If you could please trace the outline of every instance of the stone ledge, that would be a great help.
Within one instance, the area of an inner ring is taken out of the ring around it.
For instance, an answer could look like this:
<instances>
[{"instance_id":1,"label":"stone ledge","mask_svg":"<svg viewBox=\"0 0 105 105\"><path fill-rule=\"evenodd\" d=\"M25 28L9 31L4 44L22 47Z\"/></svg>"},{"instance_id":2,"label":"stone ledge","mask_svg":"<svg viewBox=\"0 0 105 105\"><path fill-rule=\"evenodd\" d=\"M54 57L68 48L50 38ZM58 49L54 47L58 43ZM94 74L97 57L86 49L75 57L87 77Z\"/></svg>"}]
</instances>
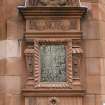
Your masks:
<instances>
[{"instance_id":1,"label":"stone ledge","mask_svg":"<svg viewBox=\"0 0 105 105\"><path fill-rule=\"evenodd\" d=\"M84 96L86 92L85 90L77 90L63 89L30 89L32 90L28 89L23 89L22 91L22 95L25 96Z\"/></svg>"}]
</instances>

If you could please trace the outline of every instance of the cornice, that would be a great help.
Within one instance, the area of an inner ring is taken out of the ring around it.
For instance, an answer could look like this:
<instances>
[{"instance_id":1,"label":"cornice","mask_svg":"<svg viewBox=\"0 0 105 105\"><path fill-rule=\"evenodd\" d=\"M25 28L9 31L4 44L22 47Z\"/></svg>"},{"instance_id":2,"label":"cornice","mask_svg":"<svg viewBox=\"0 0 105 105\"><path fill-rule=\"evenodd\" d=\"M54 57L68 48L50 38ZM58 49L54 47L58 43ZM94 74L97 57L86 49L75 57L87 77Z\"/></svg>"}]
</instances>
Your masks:
<instances>
[{"instance_id":1,"label":"cornice","mask_svg":"<svg viewBox=\"0 0 105 105\"><path fill-rule=\"evenodd\" d=\"M25 96L84 96L86 92L86 90L81 90L83 89L77 90L63 89L48 89L50 90L46 89L23 89L22 91L22 95Z\"/></svg>"},{"instance_id":2,"label":"cornice","mask_svg":"<svg viewBox=\"0 0 105 105\"><path fill-rule=\"evenodd\" d=\"M81 17L87 13L87 8L85 7L31 7L19 6L17 7L19 11L24 17L31 16L76 16L79 17L77 16Z\"/></svg>"}]
</instances>

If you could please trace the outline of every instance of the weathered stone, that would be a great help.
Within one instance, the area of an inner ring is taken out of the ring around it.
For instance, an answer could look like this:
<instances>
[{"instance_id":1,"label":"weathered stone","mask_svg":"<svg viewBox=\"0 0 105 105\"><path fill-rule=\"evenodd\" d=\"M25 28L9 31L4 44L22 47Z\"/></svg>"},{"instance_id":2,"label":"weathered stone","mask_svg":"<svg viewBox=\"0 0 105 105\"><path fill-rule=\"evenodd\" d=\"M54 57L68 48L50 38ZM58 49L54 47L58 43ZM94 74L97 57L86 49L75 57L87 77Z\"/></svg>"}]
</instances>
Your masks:
<instances>
[{"instance_id":1,"label":"weathered stone","mask_svg":"<svg viewBox=\"0 0 105 105\"><path fill-rule=\"evenodd\" d=\"M96 105L96 100L95 95L86 95L85 98L85 104L88 105Z\"/></svg>"},{"instance_id":2,"label":"weathered stone","mask_svg":"<svg viewBox=\"0 0 105 105\"><path fill-rule=\"evenodd\" d=\"M101 44L100 40L85 40L85 48L84 49L86 58L87 57L104 57L103 52L102 44Z\"/></svg>"},{"instance_id":3,"label":"weathered stone","mask_svg":"<svg viewBox=\"0 0 105 105\"><path fill-rule=\"evenodd\" d=\"M0 0L0 105L24 105L25 103L24 97L22 97L21 91L22 85L23 87L25 81L24 77L28 76L26 75L27 72L25 68L25 63L23 58L22 57L23 50L19 52L18 48L22 49L22 47L18 45L22 42L25 27L24 26L24 21L20 15L17 9L17 6L21 4L25 0ZM85 19L81 19L82 23L81 22L83 34L83 41L82 45L83 45L84 54L83 55L86 62L82 62L84 67L83 72L85 72L85 76L83 78L85 82L86 92L87 90L86 95L84 101L84 105L102 105L105 101L105 0L81 0L81 6L85 6L89 9L86 17L85 15ZM76 101L77 102L78 102L78 105L82 105L82 101L79 101L79 97L75 96L77 97L61 97L60 100L62 101L62 105L66 105L70 104L77 105ZM50 98L41 97L40 99L38 96L40 104L47 103L48 105L48 99ZM8 43L7 44L8 40L7 39L13 40L11 41L13 42ZM59 103L59 97L58 99L57 97L58 101ZM15 42L12 41L15 40ZM25 104L28 105L30 104Z\"/></svg>"},{"instance_id":4,"label":"weathered stone","mask_svg":"<svg viewBox=\"0 0 105 105\"><path fill-rule=\"evenodd\" d=\"M100 75L101 65L101 59L99 58L87 58L86 61L87 74L92 76L93 75Z\"/></svg>"},{"instance_id":5,"label":"weathered stone","mask_svg":"<svg viewBox=\"0 0 105 105\"><path fill-rule=\"evenodd\" d=\"M20 94L21 92L21 77L19 76L5 76L4 79L5 87L5 91L6 93L15 94Z\"/></svg>"},{"instance_id":6,"label":"weathered stone","mask_svg":"<svg viewBox=\"0 0 105 105\"><path fill-rule=\"evenodd\" d=\"M87 93L95 94L99 94L101 92L101 88L100 81L101 81L100 76L87 76L87 84L86 89L87 87Z\"/></svg>"},{"instance_id":7,"label":"weathered stone","mask_svg":"<svg viewBox=\"0 0 105 105\"><path fill-rule=\"evenodd\" d=\"M6 69L5 74L8 75L16 75L14 76L18 75L18 76L23 74L24 72L25 66L24 68L25 64L25 63L23 59L19 58L8 58L6 64ZM15 69L14 70L14 68L15 68Z\"/></svg>"}]
</instances>

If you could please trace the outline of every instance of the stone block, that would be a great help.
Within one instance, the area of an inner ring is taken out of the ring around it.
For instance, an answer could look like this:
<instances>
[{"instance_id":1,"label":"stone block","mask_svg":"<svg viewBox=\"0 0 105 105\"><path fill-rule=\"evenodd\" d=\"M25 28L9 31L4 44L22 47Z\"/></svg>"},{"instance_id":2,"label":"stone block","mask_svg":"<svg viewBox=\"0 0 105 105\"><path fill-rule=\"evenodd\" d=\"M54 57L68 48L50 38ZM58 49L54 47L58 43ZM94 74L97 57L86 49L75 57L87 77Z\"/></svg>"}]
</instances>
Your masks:
<instances>
[{"instance_id":1,"label":"stone block","mask_svg":"<svg viewBox=\"0 0 105 105\"><path fill-rule=\"evenodd\" d=\"M99 20L104 22L105 20L105 10L104 12L105 8L105 0L99 0L99 11L100 9L99 14Z\"/></svg>"},{"instance_id":2,"label":"stone block","mask_svg":"<svg viewBox=\"0 0 105 105\"><path fill-rule=\"evenodd\" d=\"M5 94L2 92L0 92L0 105L5 105Z\"/></svg>"},{"instance_id":3,"label":"stone block","mask_svg":"<svg viewBox=\"0 0 105 105\"><path fill-rule=\"evenodd\" d=\"M104 94L105 94L105 76L101 76L101 93Z\"/></svg>"},{"instance_id":4,"label":"stone block","mask_svg":"<svg viewBox=\"0 0 105 105\"><path fill-rule=\"evenodd\" d=\"M100 34L100 39L105 40L105 21L100 21L99 26L99 31L100 29L99 36Z\"/></svg>"},{"instance_id":5,"label":"stone block","mask_svg":"<svg viewBox=\"0 0 105 105\"><path fill-rule=\"evenodd\" d=\"M12 0L7 1L9 0L4 0L6 1L4 7L5 5L6 13L9 13L6 15L8 18L12 18L10 17L15 18L13 17L18 16L18 11L16 7L20 4L22 0L14 0L16 1Z\"/></svg>"},{"instance_id":6,"label":"stone block","mask_svg":"<svg viewBox=\"0 0 105 105\"><path fill-rule=\"evenodd\" d=\"M6 58L6 40L0 40L0 60L2 60Z\"/></svg>"},{"instance_id":7,"label":"stone block","mask_svg":"<svg viewBox=\"0 0 105 105\"><path fill-rule=\"evenodd\" d=\"M6 70L6 59L1 59L0 62L0 75L4 75Z\"/></svg>"},{"instance_id":8,"label":"stone block","mask_svg":"<svg viewBox=\"0 0 105 105\"><path fill-rule=\"evenodd\" d=\"M23 96L19 95L9 94L11 93L5 95L5 105L25 105L23 104L22 103L22 99L21 101L22 97Z\"/></svg>"},{"instance_id":9,"label":"stone block","mask_svg":"<svg viewBox=\"0 0 105 105\"><path fill-rule=\"evenodd\" d=\"M103 49L102 49L104 57L105 57L105 42L104 37L102 41L101 39L101 44Z\"/></svg>"},{"instance_id":10,"label":"stone block","mask_svg":"<svg viewBox=\"0 0 105 105\"><path fill-rule=\"evenodd\" d=\"M24 73L25 69L25 61L23 59L19 58L8 58L7 61L6 66L6 70L5 74L8 75L22 75Z\"/></svg>"},{"instance_id":11,"label":"stone block","mask_svg":"<svg viewBox=\"0 0 105 105\"><path fill-rule=\"evenodd\" d=\"M99 0L99 4L100 3L104 5L105 4L105 0Z\"/></svg>"},{"instance_id":12,"label":"stone block","mask_svg":"<svg viewBox=\"0 0 105 105\"><path fill-rule=\"evenodd\" d=\"M95 94L99 94L101 90L100 76L87 76L87 84L86 89L87 87L87 93Z\"/></svg>"},{"instance_id":13,"label":"stone block","mask_svg":"<svg viewBox=\"0 0 105 105\"><path fill-rule=\"evenodd\" d=\"M17 39L22 38L24 33L23 34L24 29L23 24L24 26L24 20L23 22L22 17L18 16L18 19L17 17L11 18L7 20L7 38L10 39Z\"/></svg>"},{"instance_id":14,"label":"stone block","mask_svg":"<svg viewBox=\"0 0 105 105\"><path fill-rule=\"evenodd\" d=\"M81 0L81 6L87 7L88 11L87 15L84 17L88 20L99 20L99 10L100 12L99 6L97 2L91 3L93 2L82 2ZM93 1L94 0L92 0L92 1Z\"/></svg>"},{"instance_id":15,"label":"stone block","mask_svg":"<svg viewBox=\"0 0 105 105\"><path fill-rule=\"evenodd\" d=\"M3 93L1 94L5 93L5 76L0 76L0 93Z\"/></svg>"},{"instance_id":16,"label":"stone block","mask_svg":"<svg viewBox=\"0 0 105 105\"><path fill-rule=\"evenodd\" d=\"M105 76L105 58L101 58L100 61L100 76Z\"/></svg>"},{"instance_id":17,"label":"stone block","mask_svg":"<svg viewBox=\"0 0 105 105\"><path fill-rule=\"evenodd\" d=\"M99 94L101 95L96 95L96 105L104 105L105 101L105 95L103 95Z\"/></svg>"},{"instance_id":18,"label":"stone block","mask_svg":"<svg viewBox=\"0 0 105 105\"><path fill-rule=\"evenodd\" d=\"M21 92L21 77L17 76L5 76L4 80L5 78L5 92L7 93L16 94L20 94Z\"/></svg>"},{"instance_id":19,"label":"stone block","mask_svg":"<svg viewBox=\"0 0 105 105\"><path fill-rule=\"evenodd\" d=\"M101 73L101 69L100 71L101 67L101 59L99 58L87 58L86 61L86 66L87 74L90 75L100 75Z\"/></svg>"},{"instance_id":20,"label":"stone block","mask_svg":"<svg viewBox=\"0 0 105 105\"><path fill-rule=\"evenodd\" d=\"M18 33L17 28L18 30L16 20L12 20L8 19L7 22L7 36L9 40L11 38L12 39L17 37Z\"/></svg>"},{"instance_id":21,"label":"stone block","mask_svg":"<svg viewBox=\"0 0 105 105\"><path fill-rule=\"evenodd\" d=\"M93 21L87 20L83 22L82 27L83 35L83 39L100 39L99 28L99 21Z\"/></svg>"},{"instance_id":22,"label":"stone block","mask_svg":"<svg viewBox=\"0 0 105 105\"><path fill-rule=\"evenodd\" d=\"M85 98L85 105L96 105L95 102L96 98L95 100L95 95L86 95Z\"/></svg>"},{"instance_id":23,"label":"stone block","mask_svg":"<svg viewBox=\"0 0 105 105\"><path fill-rule=\"evenodd\" d=\"M8 39L16 39L20 37L20 36L24 36L23 35L24 28L23 30L24 26L23 28L24 25L24 22L18 11L17 6L23 2L23 0L14 0L16 1L12 0L7 1L9 0L5 0L5 5L4 6L6 17L6 22L7 36Z\"/></svg>"},{"instance_id":24,"label":"stone block","mask_svg":"<svg viewBox=\"0 0 105 105\"><path fill-rule=\"evenodd\" d=\"M104 57L103 54L103 50L100 40L85 40L84 43L83 47L84 45L84 53L86 57Z\"/></svg>"},{"instance_id":25,"label":"stone block","mask_svg":"<svg viewBox=\"0 0 105 105\"><path fill-rule=\"evenodd\" d=\"M6 13L4 6L5 0L0 0L0 40L5 40L6 38L6 16L5 11Z\"/></svg>"},{"instance_id":26,"label":"stone block","mask_svg":"<svg viewBox=\"0 0 105 105\"><path fill-rule=\"evenodd\" d=\"M11 58L16 57L21 57L21 43L17 40L7 40L5 41L6 45L6 58L8 58L13 57Z\"/></svg>"}]
</instances>

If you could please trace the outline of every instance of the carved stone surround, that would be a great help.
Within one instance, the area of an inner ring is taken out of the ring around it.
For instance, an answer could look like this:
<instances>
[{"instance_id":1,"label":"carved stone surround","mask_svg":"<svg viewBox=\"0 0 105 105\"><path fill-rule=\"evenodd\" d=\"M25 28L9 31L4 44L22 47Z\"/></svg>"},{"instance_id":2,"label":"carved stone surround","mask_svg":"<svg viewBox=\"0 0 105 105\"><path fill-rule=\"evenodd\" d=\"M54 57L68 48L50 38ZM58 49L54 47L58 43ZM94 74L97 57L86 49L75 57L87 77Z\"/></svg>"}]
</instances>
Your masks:
<instances>
[{"instance_id":1,"label":"carved stone surround","mask_svg":"<svg viewBox=\"0 0 105 105\"><path fill-rule=\"evenodd\" d=\"M25 39L25 47L24 51L27 61L26 59L27 68L26 72L28 73L27 76L26 81L22 90L22 93L25 97L25 101L26 105L40 105L44 103L46 105L67 105L70 103L73 105L83 105L83 97L85 93L85 89L81 79L81 72L83 72L84 71L81 65L81 60L83 52L81 44L82 33L80 27L80 21L82 17L86 12L86 8L82 7L48 7L44 6L46 7L18 7L20 12L23 16L26 22ZM40 60L39 51L39 47L40 43L66 43L67 50L68 54L67 55L68 61L67 65L68 69L67 74L68 81L64 83L53 84L49 83L48 84L44 84L40 82L40 67L39 58ZM39 101L40 99L40 103L34 102L36 103L30 103L35 101ZM62 103L62 99L59 97L63 97L64 101ZM34 100L34 101L30 101L30 100ZM76 54L76 57L72 57L75 56ZM74 103L77 102L79 103Z\"/></svg>"},{"instance_id":2,"label":"carved stone surround","mask_svg":"<svg viewBox=\"0 0 105 105\"><path fill-rule=\"evenodd\" d=\"M72 41L69 39L55 39L51 38L53 39L35 39L34 44L35 44L34 47L34 55L35 59L34 57L35 62L34 60L35 65L35 69L34 73L35 77L34 76L35 80L34 78L35 82L35 87L40 88L40 87L49 88L67 88L65 87L71 88L72 78L72 64L71 66L72 62L71 64L72 60ZM40 54L39 49L40 44L39 43L45 44L44 43L48 44L53 43L51 44L55 43L55 44L59 43L57 44L61 43L65 45L67 54L67 63L68 61L67 68L67 75L66 73L67 77L67 82L55 83L46 83L40 82L40 62L39 64L40 60L39 62L40 58Z\"/></svg>"},{"instance_id":3,"label":"carved stone surround","mask_svg":"<svg viewBox=\"0 0 105 105\"><path fill-rule=\"evenodd\" d=\"M81 55L83 52L83 51L80 46L80 43L73 43L71 39L65 38L44 38L42 39L36 38L33 40L33 44L31 48L29 44L28 43L29 47L28 45L24 52L26 56L26 62L30 62L28 63L27 64L27 70L29 73L29 80L28 80L26 85L29 87L38 88L43 88L41 87L48 88L71 88L76 86L76 85L80 86L80 77L81 61ZM40 43L44 44L45 43L49 44L52 43L52 44L55 43L55 44L60 43L64 44L66 47L68 61L67 65L68 65L67 75L68 81L66 84L66 82L57 84L56 83L50 84L52 83L41 83L40 80L40 53L39 49ZM32 77L30 82L30 76ZM70 44L72 46L69 46L69 42ZM34 65L33 67L32 69L32 65ZM69 82L70 84L69 86L68 84ZM31 57L31 62L30 60ZM33 83L32 81L33 79Z\"/></svg>"}]
</instances>

